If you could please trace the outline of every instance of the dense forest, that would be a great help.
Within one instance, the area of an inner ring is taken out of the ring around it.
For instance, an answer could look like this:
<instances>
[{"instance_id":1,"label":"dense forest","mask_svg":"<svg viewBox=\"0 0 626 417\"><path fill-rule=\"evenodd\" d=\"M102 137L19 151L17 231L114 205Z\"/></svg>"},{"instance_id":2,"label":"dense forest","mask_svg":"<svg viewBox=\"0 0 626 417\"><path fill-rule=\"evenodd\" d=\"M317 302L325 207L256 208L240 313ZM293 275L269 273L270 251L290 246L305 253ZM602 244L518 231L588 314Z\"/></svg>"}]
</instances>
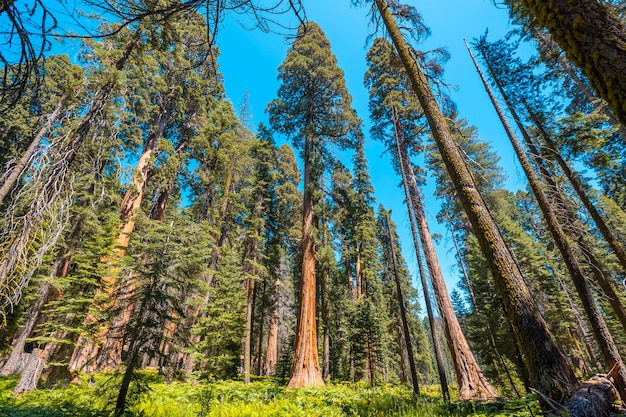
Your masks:
<instances>
[{"instance_id":1,"label":"dense forest","mask_svg":"<svg viewBox=\"0 0 626 417\"><path fill-rule=\"evenodd\" d=\"M371 20L363 83L369 94L368 114L357 114L346 80L322 26L308 19L304 0L109 0L76 4L84 9L69 11L76 28L60 27L51 1L0 2L2 88L0 100L0 416L216 416L541 415L604 416L626 414L626 222L626 11L623 2L608 0L506 0L493 6L508 8L512 30L500 40L484 35L465 44L489 99L514 152L525 187L509 190L499 155L457 108L445 84L446 49L420 50L420 43L431 33L417 5L393 0L352 0L351 5L367 9ZM230 15L247 15L258 31L286 31L290 45L276 73L280 87L266 107L268 123L254 125L246 98L238 109L228 97L218 63L222 22ZM375 143L392 159L388 168L401 192L412 239L402 239L386 201L377 201L365 149ZM448 231L460 284L450 289L438 254L434 220ZM440 204L435 220L425 208L425 187L429 181ZM61 41L80 45L78 55L55 53ZM293 28L279 24L285 15L298 22Z\"/></svg>"}]
</instances>

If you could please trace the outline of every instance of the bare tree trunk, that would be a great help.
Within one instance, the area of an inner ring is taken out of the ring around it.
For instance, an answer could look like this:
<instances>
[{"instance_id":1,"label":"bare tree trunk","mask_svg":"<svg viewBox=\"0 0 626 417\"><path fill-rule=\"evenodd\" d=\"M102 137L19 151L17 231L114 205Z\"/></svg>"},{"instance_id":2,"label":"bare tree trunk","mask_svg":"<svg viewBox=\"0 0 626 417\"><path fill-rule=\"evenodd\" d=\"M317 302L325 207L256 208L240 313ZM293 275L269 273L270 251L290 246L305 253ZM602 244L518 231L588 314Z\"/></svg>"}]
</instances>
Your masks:
<instances>
[{"instance_id":1,"label":"bare tree trunk","mask_svg":"<svg viewBox=\"0 0 626 417\"><path fill-rule=\"evenodd\" d=\"M324 270L322 274L323 278L322 301L323 340L322 365L322 378L326 382L330 375L330 318L328 294L330 284L327 270Z\"/></svg>"},{"instance_id":2,"label":"bare tree trunk","mask_svg":"<svg viewBox=\"0 0 626 417\"><path fill-rule=\"evenodd\" d=\"M564 232L547 197L533 171L529 161L514 133L482 73L468 45L466 44L472 58L486 90L510 140L539 205L554 241L568 270L582 303L601 351L604 360L609 368L617 367L616 380L616 385L621 396L626 400L626 369L604 319L591 292L588 281Z\"/></svg>"},{"instance_id":3,"label":"bare tree trunk","mask_svg":"<svg viewBox=\"0 0 626 417\"><path fill-rule=\"evenodd\" d=\"M263 353L262 351L264 335L265 314L266 306L262 305L259 320L259 331L257 347L256 362L256 368L255 373L260 376L263 365L262 363ZM264 303L266 298L266 292L267 280L264 278L261 296L262 304Z\"/></svg>"},{"instance_id":4,"label":"bare tree trunk","mask_svg":"<svg viewBox=\"0 0 626 417\"><path fill-rule=\"evenodd\" d=\"M310 135L305 138L303 221L302 246L302 262L300 288L300 300L294 359L291 378L287 387L300 387L325 385L320 369L318 356L316 318L316 292L314 226L314 206L313 193L316 182L313 176L313 166L315 155L314 139Z\"/></svg>"},{"instance_id":5,"label":"bare tree trunk","mask_svg":"<svg viewBox=\"0 0 626 417\"><path fill-rule=\"evenodd\" d=\"M524 280L520 270L509 250L475 183L459 149L453 139L451 132L423 73L418 66L409 49L385 1L375 0L376 5L410 79L413 88L425 112L435 141L458 195L471 223L478 241L503 298L504 306L514 329L517 341L523 356L532 381L538 389L550 396L559 398L572 390L577 384L576 378L566 359L549 330Z\"/></svg>"},{"instance_id":6,"label":"bare tree trunk","mask_svg":"<svg viewBox=\"0 0 626 417\"><path fill-rule=\"evenodd\" d=\"M14 338L12 345L13 350L0 371L0 376L5 376L20 373L24 368L25 357L31 353L25 353L26 340L31 337L36 326L41 322L42 316L42 308L49 302L58 298L59 292L46 280L39 289L37 299L33 305L29 308L26 314L26 320L22 328L19 329Z\"/></svg>"},{"instance_id":7,"label":"bare tree trunk","mask_svg":"<svg viewBox=\"0 0 626 417\"><path fill-rule=\"evenodd\" d=\"M49 133L53 122L57 119L61 111L65 97L64 97L59 100L55 109L48 117L44 125L32 141L29 146L14 166L10 167L5 176L7 177L0 187L0 205L6 196L13 187L28 164L44 136Z\"/></svg>"},{"instance_id":8,"label":"bare tree trunk","mask_svg":"<svg viewBox=\"0 0 626 417\"><path fill-rule=\"evenodd\" d=\"M25 356L23 369L19 380L13 393L13 396L18 397L25 393L36 389L38 380L45 363L42 357L43 350L35 348L32 353Z\"/></svg>"},{"instance_id":9,"label":"bare tree trunk","mask_svg":"<svg viewBox=\"0 0 626 417\"><path fill-rule=\"evenodd\" d=\"M249 385L250 381L251 355L251 340L253 312L253 305L255 282L254 278L251 277L246 280L246 306L244 335L243 348L243 352L244 362L243 366L244 382L245 385Z\"/></svg>"},{"instance_id":10,"label":"bare tree trunk","mask_svg":"<svg viewBox=\"0 0 626 417\"><path fill-rule=\"evenodd\" d=\"M414 396L419 396L420 393L416 369L413 352L413 347L408 324L407 315L404 303L400 279L398 273L398 268L396 256L396 251L394 243L394 236L392 235L389 214L387 211L386 218L387 234L388 234L393 271L396 286L396 290L405 342L406 342L407 353Z\"/></svg>"},{"instance_id":11,"label":"bare tree trunk","mask_svg":"<svg viewBox=\"0 0 626 417\"><path fill-rule=\"evenodd\" d=\"M607 117L610 123L613 127L617 128L623 141L626 141L626 129L606 106L606 103L599 103L598 98L592 90L586 83L582 81L569 61L561 54L561 50L556 45L549 34L541 30L532 30L532 34L537 40L539 47L543 49L544 53L553 55L557 63L570 77L578 89L584 96L587 102L593 106L594 110L598 111Z\"/></svg>"},{"instance_id":12,"label":"bare tree trunk","mask_svg":"<svg viewBox=\"0 0 626 417\"><path fill-rule=\"evenodd\" d=\"M397 114L394 107L393 113L399 159L403 175L407 182L411 206L422 245L434 293L442 320L448 345L454 364L459 386L459 399L478 399L487 400L497 398L497 393L483 375L479 365L474 356L461 328L451 303L432 240L421 198L421 194L414 176L403 133L398 127L399 122Z\"/></svg>"},{"instance_id":13,"label":"bare tree trunk","mask_svg":"<svg viewBox=\"0 0 626 417\"><path fill-rule=\"evenodd\" d=\"M416 222L410 196L409 189L404 169L401 169L403 184L412 234L416 257L418 264L418 270L423 290L424 296L431 333L432 340L440 383L443 398L446 403L450 403L450 395L448 387L448 379L446 374L443 354L439 342L438 332L431 301L427 282L418 239ZM399 158L401 154L397 134L396 137L396 142ZM399 165L402 167L402 163Z\"/></svg>"}]
</instances>

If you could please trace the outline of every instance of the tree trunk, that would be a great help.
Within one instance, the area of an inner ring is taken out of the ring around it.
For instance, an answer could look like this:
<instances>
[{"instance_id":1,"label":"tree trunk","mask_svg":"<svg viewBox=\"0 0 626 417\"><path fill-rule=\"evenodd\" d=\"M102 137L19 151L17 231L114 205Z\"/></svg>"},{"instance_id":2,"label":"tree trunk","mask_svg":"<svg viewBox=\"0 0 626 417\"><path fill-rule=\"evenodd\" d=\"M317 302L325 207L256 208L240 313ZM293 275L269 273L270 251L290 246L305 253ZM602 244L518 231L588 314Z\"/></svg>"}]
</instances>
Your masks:
<instances>
[{"instance_id":1,"label":"tree trunk","mask_svg":"<svg viewBox=\"0 0 626 417\"><path fill-rule=\"evenodd\" d=\"M262 371L263 366L262 361L263 356L262 351L264 335L265 314L266 306L265 304L267 280L266 277L263 281L261 300L262 306L259 319L259 331L257 347L256 362L256 368L255 373L260 376Z\"/></svg>"},{"instance_id":2,"label":"tree trunk","mask_svg":"<svg viewBox=\"0 0 626 417\"><path fill-rule=\"evenodd\" d=\"M583 383L573 394L562 411L557 408L555 411L559 416L565 413L569 416L574 417L592 417L605 416L622 415L626 412L626 408L615 402L618 398L617 391L614 385L610 379L601 375L596 375Z\"/></svg>"},{"instance_id":3,"label":"tree trunk","mask_svg":"<svg viewBox=\"0 0 626 417\"><path fill-rule=\"evenodd\" d=\"M314 139L310 135L305 138L303 218L302 249L302 266L301 271L299 312L292 374L288 386L292 388L297 387L316 386L325 385L321 374L318 355L316 319L316 292L314 226L314 203L313 194L317 183L313 177L313 168L315 153Z\"/></svg>"},{"instance_id":4,"label":"tree trunk","mask_svg":"<svg viewBox=\"0 0 626 417\"><path fill-rule=\"evenodd\" d=\"M421 198L421 194L414 176L403 132L398 127L399 123L397 114L394 107L393 114L398 156L409 193L409 199L422 245L434 293L442 320L448 345L454 364L459 386L459 398L488 400L496 398L497 394L483 375L479 366L463 333L451 303L432 240Z\"/></svg>"},{"instance_id":5,"label":"tree trunk","mask_svg":"<svg viewBox=\"0 0 626 417\"><path fill-rule=\"evenodd\" d=\"M427 117L435 141L458 195L471 223L480 245L503 299L505 310L512 324L530 376L537 389L554 397L560 397L569 392L576 386L577 382L573 372L542 317L517 265L508 248L476 185L459 149L454 141L449 128L424 75L413 58L405 41L385 1L375 0L378 9L402 61L413 88Z\"/></svg>"},{"instance_id":6,"label":"tree trunk","mask_svg":"<svg viewBox=\"0 0 626 417\"><path fill-rule=\"evenodd\" d=\"M249 385L250 381L251 355L252 319L253 319L253 305L255 282L254 278L251 277L246 280L246 304L244 336L243 347L243 352L244 362L243 366L244 382L245 385Z\"/></svg>"},{"instance_id":7,"label":"tree trunk","mask_svg":"<svg viewBox=\"0 0 626 417\"><path fill-rule=\"evenodd\" d=\"M44 136L49 133L53 122L56 120L61 111L65 97L63 97L57 104L56 108L54 110L48 117L44 125L32 141L31 143L16 164L9 169L4 182L0 187L0 205L6 196L13 187L28 164L31 158L35 152Z\"/></svg>"},{"instance_id":8,"label":"tree trunk","mask_svg":"<svg viewBox=\"0 0 626 417\"><path fill-rule=\"evenodd\" d=\"M569 165L557 149L556 145L548 133L544 128L538 117L530 108L527 103L524 103L527 111L533 122L537 128L546 145L547 151L552 154L570 182L586 209L588 211L601 234L615 254L620 263L622 270L626 272L626 251L623 245L611 231L609 226L589 197L581 180L575 171ZM626 136L623 137L626 141Z\"/></svg>"},{"instance_id":9,"label":"tree trunk","mask_svg":"<svg viewBox=\"0 0 626 417\"><path fill-rule=\"evenodd\" d=\"M58 299L59 293L49 282L45 281L39 289L37 299L33 305L29 308L26 314L26 320L22 328L20 328L16 334L12 344L12 352L0 371L0 376L6 376L18 373L23 369L23 362L25 359L25 355L29 355L25 351L26 340L32 336L35 328L42 320L42 309L47 303L53 300Z\"/></svg>"},{"instance_id":10,"label":"tree trunk","mask_svg":"<svg viewBox=\"0 0 626 417\"><path fill-rule=\"evenodd\" d=\"M616 385L623 399L626 400L626 369L602 315L592 294L588 281L564 232L549 201L533 171L529 161L506 118L481 71L468 45L466 44L478 73L509 138L534 194L555 243L568 270L582 303L601 351L604 360L609 368L617 367Z\"/></svg>"},{"instance_id":11,"label":"tree trunk","mask_svg":"<svg viewBox=\"0 0 626 417\"><path fill-rule=\"evenodd\" d=\"M606 103L599 103L596 95L578 75L568 60L561 54L561 50L556 46L549 34L541 30L532 30L532 34L536 39L540 48L544 50L546 54L553 54L557 63L570 77L578 89L584 96L586 101L594 107L594 110L598 111L607 117L609 122L613 127L617 128L623 141L626 141L626 129L606 106Z\"/></svg>"},{"instance_id":12,"label":"tree trunk","mask_svg":"<svg viewBox=\"0 0 626 417\"><path fill-rule=\"evenodd\" d=\"M275 298L272 304L270 320L269 319L268 339L263 374L266 376L272 376L276 375L276 366L278 358L278 334L280 318L279 313L279 301L278 292L280 285L280 277L277 276L274 282L274 287L273 294Z\"/></svg>"},{"instance_id":13,"label":"tree trunk","mask_svg":"<svg viewBox=\"0 0 626 417\"><path fill-rule=\"evenodd\" d=\"M403 184L409 217L412 235L421 283L423 290L428 319L430 327L433 346L442 393L443 398L446 403L450 403L450 395L448 387L448 381L444 363L444 359L439 340L438 332L431 301L427 282L418 239L417 232L416 222L411 203L409 188L404 170L401 169ZM396 137L396 143L399 154L400 153L398 137Z\"/></svg>"},{"instance_id":14,"label":"tree trunk","mask_svg":"<svg viewBox=\"0 0 626 417\"><path fill-rule=\"evenodd\" d=\"M391 232L390 217L387 211L386 216L387 235L388 234L393 271L394 276L402 326L404 336L412 383L414 396L419 396L420 393L416 369L413 352L413 347L408 324L407 315L405 308L400 279L399 276L394 241L394 237Z\"/></svg>"},{"instance_id":15,"label":"tree trunk","mask_svg":"<svg viewBox=\"0 0 626 417\"><path fill-rule=\"evenodd\" d=\"M35 348L32 353L25 355L23 369L19 380L13 393L14 398L21 396L25 393L32 391L36 389L38 380L45 363L42 357L41 357L44 351L39 349Z\"/></svg>"},{"instance_id":16,"label":"tree trunk","mask_svg":"<svg viewBox=\"0 0 626 417\"><path fill-rule=\"evenodd\" d=\"M128 393L132 379L135 367L135 363L137 359L137 353L133 347L133 352L131 352L131 356L123 377L117 397L114 415L116 417L120 417L124 415L124 411L126 407L126 402Z\"/></svg>"},{"instance_id":17,"label":"tree trunk","mask_svg":"<svg viewBox=\"0 0 626 417\"><path fill-rule=\"evenodd\" d=\"M602 3L594 0L522 0L522 5L533 14L540 24L547 28L555 41L566 53L568 59L580 67L589 80L591 85L601 98L605 99L618 119L626 126L626 31L622 23L610 13Z\"/></svg>"},{"instance_id":18,"label":"tree trunk","mask_svg":"<svg viewBox=\"0 0 626 417\"><path fill-rule=\"evenodd\" d=\"M113 311L118 311L107 331L106 338L98 353L97 366L98 370L113 369L122 363L121 353L122 354L125 329L132 315L133 305L127 300L133 296L133 288L121 288L115 277L119 274L119 268L129 243L131 233L134 229L135 219L142 203L152 169L155 156L158 151L159 141L165 131L173 103L168 99L166 104L162 106L149 133L136 166L134 174L125 194L120 207L120 217L122 221L113 254L104 261L111 270L110 276L103 277L102 281L114 288L112 294L115 298ZM166 204L167 200L162 203Z\"/></svg>"}]
</instances>

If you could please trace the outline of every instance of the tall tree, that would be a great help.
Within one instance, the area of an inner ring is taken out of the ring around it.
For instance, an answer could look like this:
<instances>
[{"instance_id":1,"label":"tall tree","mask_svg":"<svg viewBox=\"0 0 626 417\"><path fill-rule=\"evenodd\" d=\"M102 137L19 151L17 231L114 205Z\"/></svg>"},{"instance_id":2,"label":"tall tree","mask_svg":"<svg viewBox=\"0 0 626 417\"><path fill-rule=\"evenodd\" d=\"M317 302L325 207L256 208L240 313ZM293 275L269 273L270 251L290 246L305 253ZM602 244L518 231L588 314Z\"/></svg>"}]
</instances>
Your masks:
<instances>
[{"instance_id":1,"label":"tall tree","mask_svg":"<svg viewBox=\"0 0 626 417\"><path fill-rule=\"evenodd\" d=\"M459 388L459 396L464 399L475 398L494 398L496 393L484 377L457 320L448 294L425 215L422 199L408 152L408 146L419 147L419 132L423 118L420 107L411 93L406 74L391 44L383 39L377 39L367 57L370 68L366 74L366 84L370 90L370 108L374 122L373 133L376 138L383 141L392 152L396 154L396 165L409 192L407 203L410 212L414 215L435 295L444 326L447 341L454 362Z\"/></svg>"},{"instance_id":2,"label":"tall tree","mask_svg":"<svg viewBox=\"0 0 626 417\"><path fill-rule=\"evenodd\" d=\"M401 59L414 91L417 96L429 122L432 134L458 195L471 223L498 287L504 299L505 308L510 319L531 378L536 387L547 395L559 398L572 390L576 384L575 376L547 326L524 280L520 270L497 227L456 144L424 74L411 52L393 16L393 11L407 13L407 6L400 7L394 3L390 5L383 0L375 0L375 5Z\"/></svg>"},{"instance_id":3,"label":"tall tree","mask_svg":"<svg viewBox=\"0 0 626 417\"><path fill-rule=\"evenodd\" d=\"M626 369L604 319L593 296L586 276L566 235L546 194L542 185L533 170L526 154L516 137L496 99L481 71L468 45L467 46L469 51L486 90L511 142L540 208L547 223L553 239L567 268L584 307L605 361L610 370L614 368L617 376L616 383L621 396L626 398Z\"/></svg>"},{"instance_id":4,"label":"tall tree","mask_svg":"<svg viewBox=\"0 0 626 417\"><path fill-rule=\"evenodd\" d=\"M342 146L348 145L348 134L356 119L350 107L351 99L346 88L342 70L338 69L336 57L332 54L329 43L320 27L314 23L300 25L298 35L279 70L278 78L281 82L277 99L269 104L270 121L274 129L290 137L303 152L304 166L304 194L301 273L297 338L292 375L289 386L293 387L323 385L318 358L316 322L315 233L316 220L315 207L319 199L319 183L322 173L323 159L328 157L327 146L333 143Z\"/></svg>"}]
</instances>

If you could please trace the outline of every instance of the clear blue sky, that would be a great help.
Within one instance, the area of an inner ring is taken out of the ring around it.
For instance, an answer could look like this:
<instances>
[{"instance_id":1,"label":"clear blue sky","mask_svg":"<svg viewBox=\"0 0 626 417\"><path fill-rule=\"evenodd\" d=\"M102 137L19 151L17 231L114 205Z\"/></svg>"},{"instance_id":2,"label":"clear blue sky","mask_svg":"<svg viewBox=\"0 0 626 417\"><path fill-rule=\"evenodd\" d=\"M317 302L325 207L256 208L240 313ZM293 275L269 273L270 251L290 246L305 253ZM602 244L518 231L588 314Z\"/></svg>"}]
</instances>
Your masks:
<instances>
[{"instance_id":1,"label":"clear blue sky","mask_svg":"<svg viewBox=\"0 0 626 417\"><path fill-rule=\"evenodd\" d=\"M464 37L469 41L480 36L489 28L489 40L499 39L511 28L506 10L496 7L491 0L448 0L426 1L406 0L422 14L425 23L433 33L422 45L423 51L445 46L452 56L445 66L444 82L455 86L450 93L457 106L460 115L478 128L481 136L493 145L509 178L507 187L514 190L525 186L522 173L514 159L513 152L472 64L463 42ZM351 7L349 0L303 0L308 19L319 24L330 40L332 49L345 73L348 88L353 98L353 106L366 125L366 150L377 200L392 210L394 222L398 225L404 256L410 266L416 286L416 263L406 208L403 203L403 192L398 186L400 180L390 167L388 155L384 155L382 146L367 138L369 128L368 95L363 83L363 76L366 69L365 57L367 50L366 39L373 29L368 23L368 9ZM261 122L267 123L267 116L264 111L266 104L276 97L278 88L277 69L286 55L290 42L281 35L243 29L241 25L250 24L241 16L239 23L230 17L221 28L217 43L220 47L220 69L224 76L227 95L238 109L247 90L255 125ZM444 226L437 224L435 216L439 209L430 184L424 190L431 232L440 234L445 238L436 246L449 291L454 288L460 276L454 260L453 245ZM351 168L351 162L346 159L345 164Z\"/></svg>"}]
</instances>

